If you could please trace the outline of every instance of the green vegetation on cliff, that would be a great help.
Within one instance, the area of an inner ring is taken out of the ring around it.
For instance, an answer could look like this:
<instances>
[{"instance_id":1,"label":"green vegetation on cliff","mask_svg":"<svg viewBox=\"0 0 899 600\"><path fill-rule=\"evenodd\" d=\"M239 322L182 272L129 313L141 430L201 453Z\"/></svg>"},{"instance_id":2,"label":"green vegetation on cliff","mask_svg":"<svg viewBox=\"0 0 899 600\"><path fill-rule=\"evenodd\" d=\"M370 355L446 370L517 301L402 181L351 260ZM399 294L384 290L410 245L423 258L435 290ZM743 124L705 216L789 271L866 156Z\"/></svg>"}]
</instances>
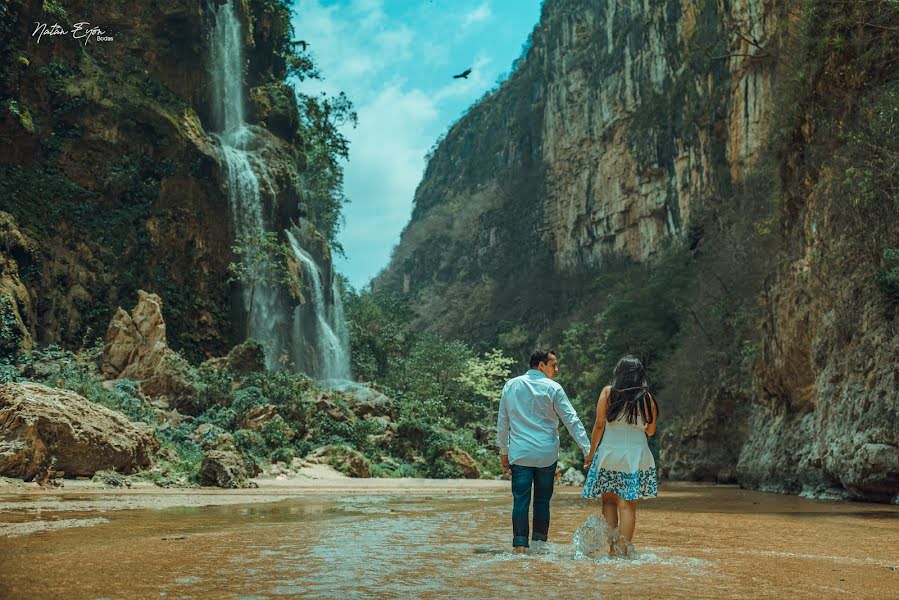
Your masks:
<instances>
[{"instance_id":1,"label":"green vegetation on cliff","mask_svg":"<svg viewBox=\"0 0 899 600\"><path fill-rule=\"evenodd\" d=\"M121 36L114 43L82 45L69 40L34 46L27 24L39 18L68 19L57 2L30 3L17 0L0 7L3 55L7 58L0 70L0 209L9 212L22 232L36 243L25 284L37 300L28 333L38 341L76 349L104 329L117 305L132 305L139 287L156 291L164 297L172 344L193 361L226 352L241 330L232 310L234 291L225 276L233 258L230 241L232 225L222 188L227 177L210 127L208 6L180 0L162 5L141 4L115 24L119 30L166 31L171 37L149 39ZM344 203L341 160L348 157L348 144L338 127L357 118L346 96L312 97L296 92L295 83L320 75L316 66L293 37L291 6L287 0L250 0L234 3L246 40L248 122L268 129L266 159L271 169L275 197L265 199L278 221L272 228L285 228L299 215L305 215L334 246ZM99 23L102 6L89 4L78 17Z\"/></svg>"}]
</instances>

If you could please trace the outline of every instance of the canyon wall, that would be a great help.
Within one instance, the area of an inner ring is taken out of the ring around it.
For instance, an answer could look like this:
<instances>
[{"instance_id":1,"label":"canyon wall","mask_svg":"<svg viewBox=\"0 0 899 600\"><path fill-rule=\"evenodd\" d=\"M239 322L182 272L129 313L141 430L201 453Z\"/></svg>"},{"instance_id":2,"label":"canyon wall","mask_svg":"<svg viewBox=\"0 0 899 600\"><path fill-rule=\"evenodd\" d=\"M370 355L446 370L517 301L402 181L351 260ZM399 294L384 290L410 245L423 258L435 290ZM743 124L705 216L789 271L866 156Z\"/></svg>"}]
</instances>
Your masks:
<instances>
[{"instance_id":1,"label":"canyon wall","mask_svg":"<svg viewBox=\"0 0 899 600\"><path fill-rule=\"evenodd\" d=\"M654 367L666 386L667 416L677 423L662 435L662 471L675 478L709 479L796 493L889 500L899 494L899 350L896 333L896 266L888 258L899 243L895 177L895 128L887 118L898 79L887 65L896 48L897 8L889 3L861 3L848 12L837 2L594 2L586 0L550 0L510 78L471 107L436 146L415 196L414 212L388 267L374 281L374 291L406 296L417 308L422 328L464 338L479 347L559 343L562 331L596 290L591 281L621 264L653 265L673 247L687 250L693 292L682 292L673 347ZM701 383L679 389L672 382L708 366ZM880 197L853 199L852 195L873 187ZM598 314L609 304L600 298L590 306ZM859 130L874 136L856 144ZM864 144L886 150L863 154ZM708 323L724 313L717 330ZM839 188L854 177L859 185Z\"/></svg>"}]
</instances>

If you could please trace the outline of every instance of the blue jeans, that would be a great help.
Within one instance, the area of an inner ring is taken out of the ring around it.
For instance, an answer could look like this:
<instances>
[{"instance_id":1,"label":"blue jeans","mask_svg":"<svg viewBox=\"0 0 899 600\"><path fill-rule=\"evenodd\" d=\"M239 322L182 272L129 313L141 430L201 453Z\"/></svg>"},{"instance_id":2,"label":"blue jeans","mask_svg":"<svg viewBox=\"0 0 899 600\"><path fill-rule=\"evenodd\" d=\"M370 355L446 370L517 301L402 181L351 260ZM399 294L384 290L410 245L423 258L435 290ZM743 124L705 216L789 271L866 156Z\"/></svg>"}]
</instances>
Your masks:
<instances>
[{"instance_id":1,"label":"blue jeans","mask_svg":"<svg viewBox=\"0 0 899 600\"><path fill-rule=\"evenodd\" d=\"M513 547L523 546L528 548L529 526L528 519L533 486L534 505L533 516L533 532L532 539L546 541L550 522L550 500L554 491L553 487L557 463L544 467L530 467L511 464L511 484L513 499L512 521L513 529Z\"/></svg>"}]
</instances>

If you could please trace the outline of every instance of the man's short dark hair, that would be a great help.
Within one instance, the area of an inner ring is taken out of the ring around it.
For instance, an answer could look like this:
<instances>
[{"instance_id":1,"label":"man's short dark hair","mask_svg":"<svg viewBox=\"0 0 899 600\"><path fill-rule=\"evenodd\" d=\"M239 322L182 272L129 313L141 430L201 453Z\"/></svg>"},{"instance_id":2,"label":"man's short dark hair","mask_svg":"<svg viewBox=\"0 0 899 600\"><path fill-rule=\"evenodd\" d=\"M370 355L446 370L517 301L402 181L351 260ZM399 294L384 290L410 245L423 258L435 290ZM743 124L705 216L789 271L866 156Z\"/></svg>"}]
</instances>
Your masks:
<instances>
[{"instance_id":1,"label":"man's short dark hair","mask_svg":"<svg viewBox=\"0 0 899 600\"><path fill-rule=\"evenodd\" d=\"M551 349L538 349L533 352L530 358L529 364L529 368L536 369L540 363L548 363L551 355L557 356L557 353Z\"/></svg>"}]
</instances>

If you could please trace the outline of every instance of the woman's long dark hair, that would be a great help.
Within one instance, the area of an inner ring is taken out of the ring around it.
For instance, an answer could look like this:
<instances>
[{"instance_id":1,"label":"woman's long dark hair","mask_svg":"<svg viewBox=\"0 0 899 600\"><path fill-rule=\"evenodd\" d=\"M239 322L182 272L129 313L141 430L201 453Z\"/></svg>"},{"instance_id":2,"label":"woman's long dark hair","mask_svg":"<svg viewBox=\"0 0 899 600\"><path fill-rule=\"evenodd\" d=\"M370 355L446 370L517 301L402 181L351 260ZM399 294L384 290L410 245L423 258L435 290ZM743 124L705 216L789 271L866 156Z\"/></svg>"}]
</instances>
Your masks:
<instances>
[{"instance_id":1,"label":"woman's long dark hair","mask_svg":"<svg viewBox=\"0 0 899 600\"><path fill-rule=\"evenodd\" d=\"M653 422L652 405L656 405L656 401L649 392L646 372L640 360L632 356L625 356L619 360L613 372L613 376L610 383L611 389L607 414L607 421L611 422L617 420L623 415L628 423L636 424L638 413L642 418L643 422L647 424Z\"/></svg>"}]
</instances>

